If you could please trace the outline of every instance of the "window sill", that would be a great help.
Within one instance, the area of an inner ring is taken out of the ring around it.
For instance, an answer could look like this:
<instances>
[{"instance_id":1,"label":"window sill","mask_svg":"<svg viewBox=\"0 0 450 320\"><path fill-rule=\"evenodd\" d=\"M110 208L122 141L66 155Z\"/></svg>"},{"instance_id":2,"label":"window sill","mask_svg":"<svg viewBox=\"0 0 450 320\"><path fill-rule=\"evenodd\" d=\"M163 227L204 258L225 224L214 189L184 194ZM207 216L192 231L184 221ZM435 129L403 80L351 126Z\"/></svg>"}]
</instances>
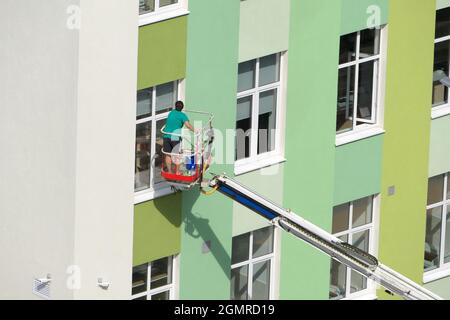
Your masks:
<instances>
[{"instance_id":1,"label":"window sill","mask_svg":"<svg viewBox=\"0 0 450 320\"><path fill-rule=\"evenodd\" d=\"M284 162L287 160L283 157L278 155L273 155L275 156L268 156L260 159L252 160L248 160L248 162L236 163L234 169L234 174L236 175L240 175L246 173L247 173L261 169L280 163Z\"/></svg>"},{"instance_id":2,"label":"window sill","mask_svg":"<svg viewBox=\"0 0 450 320\"><path fill-rule=\"evenodd\" d=\"M170 186L166 186L166 187L158 189L149 189L141 191L135 193L134 202L135 205L138 204L168 195L172 194L174 193Z\"/></svg>"},{"instance_id":3,"label":"window sill","mask_svg":"<svg viewBox=\"0 0 450 320\"><path fill-rule=\"evenodd\" d=\"M431 117L432 119L436 119L445 116L450 115L450 104L446 104L446 105L435 107L432 110Z\"/></svg>"},{"instance_id":4,"label":"window sill","mask_svg":"<svg viewBox=\"0 0 450 320\"><path fill-rule=\"evenodd\" d=\"M341 299L342 301L351 300L377 300L378 298L376 294L369 292L365 292L367 293L358 294L354 294L354 295L347 298Z\"/></svg>"},{"instance_id":5,"label":"window sill","mask_svg":"<svg viewBox=\"0 0 450 320\"><path fill-rule=\"evenodd\" d=\"M450 265L448 265L435 270L430 271L424 274L423 279L423 281L425 284L431 282L450 276Z\"/></svg>"},{"instance_id":6,"label":"window sill","mask_svg":"<svg viewBox=\"0 0 450 320\"><path fill-rule=\"evenodd\" d=\"M386 131L382 128L377 126L372 126L359 130L340 134L336 136L336 143L335 141L336 146L340 146L354 142L360 140L386 133L384 132Z\"/></svg>"},{"instance_id":7,"label":"window sill","mask_svg":"<svg viewBox=\"0 0 450 320\"><path fill-rule=\"evenodd\" d=\"M139 16L139 26L143 26L158 22L159 22L177 17L183 16L189 14L189 11L183 8L178 8L180 9L169 10L171 11L160 12L150 13Z\"/></svg>"}]
</instances>

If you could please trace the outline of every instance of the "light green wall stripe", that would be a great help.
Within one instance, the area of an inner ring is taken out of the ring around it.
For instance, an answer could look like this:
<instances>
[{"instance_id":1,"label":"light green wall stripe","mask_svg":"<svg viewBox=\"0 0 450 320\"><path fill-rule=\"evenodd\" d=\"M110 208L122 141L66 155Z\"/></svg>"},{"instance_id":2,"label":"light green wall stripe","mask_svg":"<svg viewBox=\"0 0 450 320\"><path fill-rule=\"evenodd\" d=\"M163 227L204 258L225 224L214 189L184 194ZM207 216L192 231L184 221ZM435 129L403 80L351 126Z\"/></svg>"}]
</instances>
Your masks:
<instances>
[{"instance_id":1,"label":"light green wall stripe","mask_svg":"<svg viewBox=\"0 0 450 320\"><path fill-rule=\"evenodd\" d=\"M346 34L361 30L368 28L368 21L373 21L370 19L373 12L372 5L379 9L380 17L380 25L386 24L388 21L388 16L389 0L342 0L342 11L341 34Z\"/></svg>"},{"instance_id":2,"label":"light green wall stripe","mask_svg":"<svg viewBox=\"0 0 450 320\"><path fill-rule=\"evenodd\" d=\"M138 70L138 90L171 81L181 79L185 77L186 61L186 37L187 17L184 16L144 26L139 28Z\"/></svg>"},{"instance_id":3,"label":"light green wall stripe","mask_svg":"<svg viewBox=\"0 0 450 320\"><path fill-rule=\"evenodd\" d=\"M240 28L239 51L239 61L245 61L271 54L287 50L288 49L290 0L247 0L240 2L241 11L240 12Z\"/></svg>"},{"instance_id":4,"label":"light green wall stripe","mask_svg":"<svg viewBox=\"0 0 450 320\"><path fill-rule=\"evenodd\" d=\"M181 205L181 195L172 195L135 205L134 221L133 266L139 265L145 263L164 257L176 254L180 252L180 245Z\"/></svg>"},{"instance_id":5,"label":"light green wall stripe","mask_svg":"<svg viewBox=\"0 0 450 320\"><path fill-rule=\"evenodd\" d=\"M215 114L214 127L225 135L225 130L235 128L238 54L239 18L239 0L189 0L190 13L188 23L188 41L187 60L186 105ZM217 193L209 197L200 194L197 190L183 192L183 223L180 290L180 299L230 299L230 278L233 201ZM233 165L213 165L210 172L233 172ZM206 241L211 241L211 252L202 254L202 244ZM219 143L217 138L216 147L222 147Z\"/></svg>"},{"instance_id":6,"label":"light green wall stripe","mask_svg":"<svg viewBox=\"0 0 450 320\"><path fill-rule=\"evenodd\" d=\"M336 148L335 176L334 191L334 205L340 204L362 198L369 195L378 194L381 188L381 164L383 137L384 136L380 135L341 146Z\"/></svg>"},{"instance_id":7,"label":"light green wall stripe","mask_svg":"<svg viewBox=\"0 0 450 320\"><path fill-rule=\"evenodd\" d=\"M385 111L385 127L386 133L383 146L382 189L380 227L379 258L386 264L417 282L421 282L423 273L423 256L425 233L425 211L427 192L428 164L430 130L431 72L433 64L435 9L435 1L396 0L390 2L389 13L388 60ZM388 186L396 186L396 193L392 196L387 196ZM380 298L389 298L386 294L380 292Z\"/></svg>"},{"instance_id":8,"label":"light green wall stripe","mask_svg":"<svg viewBox=\"0 0 450 320\"><path fill-rule=\"evenodd\" d=\"M436 119L432 120L431 129L430 149L429 164L429 178L443 173L450 172L450 116L446 116Z\"/></svg>"},{"instance_id":9,"label":"light green wall stripe","mask_svg":"<svg viewBox=\"0 0 450 320\"><path fill-rule=\"evenodd\" d=\"M284 195L284 205L303 217L327 230L331 230L331 215L333 203L335 139L335 110L337 90L340 17L341 1L317 0L291 0L291 11L289 65L286 128L286 155ZM330 258L288 234L283 234L282 239L280 283L280 299L328 299L330 274Z\"/></svg>"}]
</instances>

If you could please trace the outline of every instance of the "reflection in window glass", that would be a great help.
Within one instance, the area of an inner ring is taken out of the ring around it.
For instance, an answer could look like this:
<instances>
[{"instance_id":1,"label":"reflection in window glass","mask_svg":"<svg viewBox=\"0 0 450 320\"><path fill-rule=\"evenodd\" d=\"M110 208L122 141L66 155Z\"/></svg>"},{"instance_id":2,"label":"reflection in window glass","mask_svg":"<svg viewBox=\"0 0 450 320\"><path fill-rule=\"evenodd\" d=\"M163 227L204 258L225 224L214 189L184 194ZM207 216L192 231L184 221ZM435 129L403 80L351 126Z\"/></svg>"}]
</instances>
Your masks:
<instances>
[{"instance_id":1,"label":"reflection in window glass","mask_svg":"<svg viewBox=\"0 0 450 320\"><path fill-rule=\"evenodd\" d=\"M347 267L341 263L331 258L331 271L330 296L329 294L330 299L341 299L345 297L347 272Z\"/></svg>"},{"instance_id":2,"label":"reflection in window glass","mask_svg":"<svg viewBox=\"0 0 450 320\"><path fill-rule=\"evenodd\" d=\"M163 182L164 180L161 176L161 172L162 164L164 160L164 154L162 153L163 149L163 133L162 135L161 130L165 125L166 123L166 119L163 119L156 122L156 131L155 150L154 171L154 184L157 184Z\"/></svg>"},{"instance_id":3,"label":"reflection in window glass","mask_svg":"<svg viewBox=\"0 0 450 320\"><path fill-rule=\"evenodd\" d=\"M248 96L237 100L237 110L236 133L236 160L250 157L251 135L251 131L250 133L251 125L252 103L252 96Z\"/></svg>"},{"instance_id":4,"label":"reflection in window glass","mask_svg":"<svg viewBox=\"0 0 450 320\"><path fill-rule=\"evenodd\" d=\"M249 259L249 243L250 235L251 234L248 233L241 235L232 238L232 264L234 264L242 262Z\"/></svg>"},{"instance_id":5,"label":"reflection in window glass","mask_svg":"<svg viewBox=\"0 0 450 320\"><path fill-rule=\"evenodd\" d=\"M158 293L151 296L151 300L169 300L170 298L170 291L166 291L164 292Z\"/></svg>"},{"instance_id":6,"label":"reflection in window glass","mask_svg":"<svg viewBox=\"0 0 450 320\"><path fill-rule=\"evenodd\" d=\"M132 281L132 293L133 295L144 292L147 290L147 281L148 265L144 264L133 268Z\"/></svg>"},{"instance_id":7,"label":"reflection in window glass","mask_svg":"<svg viewBox=\"0 0 450 320\"><path fill-rule=\"evenodd\" d=\"M248 300L248 265L246 265L241 267L237 268L231 270L231 300Z\"/></svg>"},{"instance_id":8,"label":"reflection in window glass","mask_svg":"<svg viewBox=\"0 0 450 320\"><path fill-rule=\"evenodd\" d=\"M156 88L156 114L160 114L172 110L174 105L176 101L177 94L176 87L173 81L165 84L159 85Z\"/></svg>"},{"instance_id":9,"label":"reflection in window glass","mask_svg":"<svg viewBox=\"0 0 450 320\"><path fill-rule=\"evenodd\" d=\"M159 6L162 7L178 3L178 0L159 0Z\"/></svg>"},{"instance_id":10,"label":"reflection in window glass","mask_svg":"<svg viewBox=\"0 0 450 320\"><path fill-rule=\"evenodd\" d=\"M255 87L255 78L256 60L250 60L252 61L242 62L244 63L239 63L238 70L238 92L246 91Z\"/></svg>"},{"instance_id":11,"label":"reflection in window glass","mask_svg":"<svg viewBox=\"0 0 450 320\"><path fill-rule=\"evenodd\" d=\"M370 62L362 63L359 68L359 79L358 96L358 100L357 117L360 119L371 120L372 116L372 105L374 102L374 69L377 68L377 61L372 61Z\"/></svg>"},{"instance_id":12,"label":"reflection in window glass","mask_svg":"<svg viewBox=\"0 0 450 320\"><path fill-rule=\"evenodd\" d=\"M279 66L278 59L276 54L272 54L274 55L267 56L262 58L260 58L259 68L259 84L258 84L260 87L271 83L278 82L279 80Z\"/></svg>"},{"instance_id":13,"label":"reflection in window glass","mask_svg":"<svg viewBox=\"0 0 450 320\"><path fill-rule=\"evenodd\" d=\"M275 142L276 116L277 89L273 89L260 93L259 98L259 110L258 133L258 154L273 151L275 148Z\"/></svg>"},{"instance_id":14,"label":"reflection in window glass","mask_svg":"<svg viewBox=\"0 0 450 320\"><path fill-rule=\"evenodd\" d=\"M357 36L357 32L342 36L340 40L340 51L339 64L348 63L346 62L354 61L356 58L356 50Z\"/></svg>"},{"instance_id":15,"label":"reflection in window glass","mask_svg":"<svg viewBox=\"0 0 450 320\"><path fill-rule=\"evenodd\" d=\"M352 217L353 222L352 223L354 228L367 224L371 223L372 215L372 209L373 197L367 197L353 202L353 219Z\"/></svg>"},{"instance_id":16,"label":"reflection in window glass","mask_svg":"<svg viewBox=\"0 0 450 320\"><path fill-rule=\"evenodd\" d=\"M449 75L449 68L450 60L449 62L450 50L450 40L435 43L434 59L433 80L433 106L437 106L448 103L448 88L440 82L441 79Z\"/></svg>"},{"instance_id":17,"label":"reflection in window glass","mask_svg":"<svg viewBox=\"0 0 450 320\"><path fill-rule=\"evenodd\" d=\"M149 89L145 89L137 91L137 120L147 117L151 116L152 110L152 90L150 87Z\"/></svg>"},{"instance_id":18,"label":"reflection in window glass","mask_svg":"<svg viewBox=\"0 0 450 320\"><path fill-rule=\"evenodd\" d=\"M168 284L171 283L171 270L170 265L169 258L164 258L159 260L152 262L151 269L151 282L150 289L155 289Z\"/></svg>"},{"instance_id":19,"label":"reflection in window glass","mask_svg":"<svg viewBox=\"0 0 450 320\"><path fill-rule=\"evenodd\" d=\"M360 43L360 57L361 59L370 57L371 56L379 54L380 45L379 40L379 36L380 30L378 29L367 29L362 31L361 32L360 38L361 36Z\"/></svg>"},{"instance_id":20,"label":"reflection in window glass","mask_svg":"<svg viewBox=\"0 0 450 320\"><path fill-rule=\"evenodd\" d=\"M357 272L353 270L351 270L351 276L350 293L355 293L366 289L367 287L367 278Z\"/></svg>"},{"instance_id":21,"label":"reflection in window glass","mask_svg":"<svg viewBox=\"0 0 450 320\"><path fill-rule=\"evenodd\" d=\"M270 261L263 261L265 262L258 263L253 266L252 291L252 300L268 300L270 291Z\"/></svg>"},{"instance_id":22,"label":"reflection in window glass","mask_svg":"<svg viewBox=\"0 0 450 320\"><path fill-rule=\"evenodd\" d=\"M149 13L155 11L155 0L139 0L139 15Z\"/></svg>"},{"instance_id":23,"label":"reflection in window glass","mask_svg":"<svg viewBox=\"0 0 450 320\"><path fill-rule=\"evenodd\" d=\"M340 133L351 130L353 126L353 120L354 96L355 74L355 66L339 69L338 90L337 113L337 125L336 129L338 133Z\"/></svg>"},{"instance_id":24,"label":"reflection in window glass","mask_svg":"<svg viewBox=\"0 0 450 320\"><path fill-rule=\"evenodd\" d=\"M436 208L427 210L426 229L425 249L424 264L425 272L439 267L441 235L442 210L441 206Z\"/></svg>"},{"instance_id":25,"label":"reflection in window glass","mask_svg":"<svg viewBox=\"0 0 450 320\"><path fill-rule=\"evenodd\" d=\"M436 32L435 37L436 39L444 37L450 35L450 8L443 8L445 9L437 10L436 15Z\"/></svg>"},{"instance_id":26,"label":"reflection in window glass","mask_svg":"<svg viewBox=\"0 0 450 320\"><path fill-rule=\"evenodd\" d=\"M144 122L146 123L137 124L136 129L136 147L135 154L136 152L135 165L135 191L138 191L146 189L150 187L150 169L151 147L151 122Z\"/></svg>"},{"instance_id":27,"label":"reflection in window glass","mask_svg":"<svg viewBox=\"0 0 450 320\"><path fill-rule=\"evenodd\" d=\"M333 208L332 230L333 235L334 234L339 233L348 229L349 225L349 217L350 205L351 204L347 203L346 204L340 205Z\"/></svg>"},{"instance_id":28,"label":"reflection in window glass","mask_svg":"<svg viewBox=\"0 0 450 320\"><path fill-rule=\"evenodd\" d=\"M429 179L428 188L428 205L438 203L443 201L444 185L444 175L438 175L440 176L433 177Z\"/></svg>"},{"instance_id":29,"label":"reflection in window glass","mask_svg":"<svg viewBox=\"0 0 450 320\"><path fill-rule=\"evenodd\" d=\"M253 258L256 258L273 252L273 231L272 227L267 227L253 232Z\"/></svg>"}]
</instances>

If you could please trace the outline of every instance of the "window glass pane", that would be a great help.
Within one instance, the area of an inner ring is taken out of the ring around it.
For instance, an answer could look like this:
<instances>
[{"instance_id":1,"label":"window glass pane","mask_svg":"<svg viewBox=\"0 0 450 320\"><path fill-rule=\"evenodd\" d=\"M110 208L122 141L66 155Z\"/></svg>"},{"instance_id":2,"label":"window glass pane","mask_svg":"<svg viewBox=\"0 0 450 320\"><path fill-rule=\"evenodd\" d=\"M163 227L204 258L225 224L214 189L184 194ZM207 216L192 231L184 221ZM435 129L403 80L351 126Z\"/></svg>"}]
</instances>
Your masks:
<instances>
[{"instance_id":1,"label":"window glass pane","mask_svg":"<svg viewBox=\"0 0 450 320\"><path fill-rule=\"evenodd\" d=\"M443 201L444 175L438 175L440 176L433 177L429 179L428 186L428 205L438 203Z\"/></svg>"},{"instance_id":2,"label":"window glass pane","mask_svg":"<svg viewBox=\"0 0 450 320\"><path fill-rule=\"evenodd\" d=\"M342 36L341 35L340 42L340 51L339 64L348 63L346 62L354 61L356 58L356 50L357 32Z\"/></svg>"},{"instance_id":3,"label":"window glass pane","mask_svg":"<svg viewBox=\"0 0 450 320\"><path fill-rule=\"evenodd\" d=\"M377 61L372 61L360 64L359 69L358 97L358 101L357 116L360 119L371 120L373 111L372 109L374 96L374 71L378 63Z\"/></svg>"},{"instance_id":4,"label":"window glass pane","mask_svg":"<svg viewBox=\"0 0 450 320\"><path fill-rule=\"evenodd\" d=\"M269 300L270 284L270 260L258 263L253 266L252 289L252 300Z\"/></svg>"},{"instance_id":5,"label":"window glass pane","mask_svg":"<svg viewBox=\"0 0 450 320\"><path fill-rule=\"evenodd\" d=\"M275 148L275 139L276 119L277 97L277 89L270 90L260 93L259 98L259 111L258 134L258 154L273 151Z\"/></svg>"},{"instance_id":6,"label":"window glass pane","mask_svg":"<svg viewBox=\"0 0 450 320\"><path fill-rule=\"evenodd\" d=\"M175 82L168 82L170 83L163 84L156 87L156 114L160 114L172 110L175 103L176 97L176 89L174 83Z\"/></svg>"},{"instance_id":7,"label":"window glass pane","mask_svg":"<svg viewBox=\"0 0 450 320\"><path fill-rule=\"evenodd\" d=\"M237 110L236 133L236 160L247 158L250 156L251 123L252 103L252 96L248 96L237 100Z\"/></svg>"},{"instance_id":8,"label":"window glass pane","mask_svg":"<svg viewBox=\"0 0 450 320\"><path fill-rule=\"evenodd\" d=\"M360 32L360 59L362 59L375 55L379 54L379 50L380 46L379 37L380 30L374 29L367 29Z\"/></svg>"},{"instance_id":9,"label":"window glass pane","mask_svg":"<svg viewBox=\"0 0 450 320\"><path fill-rule=\"evenodd\" d=\"M331 277L329 294L329 298L334 300L337 299L341 299L345 297L346 287L347 267L341 263L331 258L331 265L330 269Z\"/></svg>"},{"instance_id":10,"label":"window glass pane","mask_svg":"<svg viewBox=\"0 0 450 320\"><path fill-rule=\"evenodd\" d=\"M272 83L279 81L279 66L278 55L274 54L259 59L260 63L259 68L260 68L259 75L259 87Z\"/></svg>"},{"instance_id":11,"label":"window glass pane","mask_svg":"<svg viewBox=\"0 0 450 320\"><path fill-rule=\"evenodd\" d=\"M159 6L162 7L169 5L175 4L178 3L178 0L159 0Z\"/></svg>"},{"instance_id":12,"label":"window glass pane","mask_svg":"<svg viewBox=\"0 0 450 320\"><path fill-rule=\"evenodd\" d=\"M240 263L249 259L249 249L250 235L251 234L248 233L241 235L232 238L232 264Z\"/></svg>"},{"instance_id":13,"label":"window glass pane","mask_svg":"<svg viewBox=\"0 0 450 320\"><path fill-rule=\"evenodd\" d=\"M255 87L255 76L256 60L252 60L250 61L244 62L239 64L238 69L238 92L246 91Z\"/></svg>"},{"instance_id":14,"label":"window glass pane","mask_svg":"<svg viewBox=\"0 0 450 320\"><path fill-rule=\"evenodd\" d=\"M445 244L444 259L444 263L449 263L450 261L450 204L447 208L446 226L445 239Z\"/></svg>"},{"instance_id":15,"label":"window glass pane","mask_svg":"<svg viewBox=\"0 0 450 320\"><path fill-rule=\"evenodd\" d=\"M164 292L160 292L162 293L155 294L151 296L151 300L170 300L170 291L166 291Z\"/></svg>"},{"instance_id":16,"label":"window glass pane","mask_svg":"<svg viewBox=\"0 0 450 320\"><path fill-rule=\"evenodd\" d=\"M349 203L345 203L347 204L340 205L333 208L332 229L332 233L334 234L342 232L349 229L349 210L350 206Z\"/></svg>"},{"instance_id":17,"label":"window glass pane","mask_svg":"<svg viewBox=\"0 0 450 320\"><path fill-rule=\"evenodd\" d=\"M171 267L170 264L171 259L167 258L162 258L164 259L157 260L151 263L151 284L150 289L154 289L162 286L170 284L172 281Z\"/></svg>"},{"instance_id":18,"label":"window glass pane","mask_svg":"<svg viewBox=\"0 0 450 320\"><path fill-rule=\"evenodd\" d=\"M444 9L438 10L436 14L436 33L435 37L438 38L444 37L450 35L450 8L446 8Z\"/></svg>"},{"instance_id":19,"label":"window glass pane","mask_svg":"<svg viewBox=\"0 0 450 320\"><path fill-rule=\"evenodd\" d=\"M132 283L132 295L148 291L147 290L147 281L148 265L144 264L134 267L133 266Z\"/></svg>"},{"instance_id":20,"label":"window glass pane","mask_svg":"<svg viewBox=\"0 0 450 320\"><path fill-rule=\"evenodd\" d=\"M255 258L272 253L273 251L273 228L271 227L267 227L253 232L253 258Z\"/></svg>"},{"instance_id":21,"label":"window glass pane","mask_svg":"<svg viewBox=\"0 0 450 320\"><path fill-rule=\"evenodd\" d=\"M135 171L135 191L138 191L146 189L150 187L150 169L151 147L151 122L144 122L146 123L137 124L136 129L136 148Z\"/></svg>"},{"instance_id":22,"label":"window glass pane","mask_svg":"<svg viewBox=\"0 0 450 320\"><path fill-rule=\"evenodd\" d=\"M145 294L144 296L137 298L131 299L134 300L147 300L147 296Z\"/></svg>"},{"instance_id":23,"label":"window glass pane","mask_svg":"<svg viewBox=\"0 0 450 320\"><path fill-rule=\"evenodd\" d=\"M139 14L143 14L147 13L152 12L155 10L155 0L139 0Z\"/></svg>"},{"instance_id":24,"label":"window glass pane","mask_svg":"<svg viewBox=\"0 0 450 320\"><path fill-rule=\"evenodd\" d=\"M366 252L369 252L369 230L367 230L353 234L352 245Z\"/></svg>"},{"instance_id":25,"label":"window glass pane","mask_svg":"<svg viewBox=\"0 0 450 320\"><path fill-rule=\"evenodd\" d=\"M248 300L248 266L246 265L239 268L231 269L231 300Z\"/></svg>"},{"instance_id":26,"label":"window glass pane","mask_svg":"<svg viewBox=\"0 0 450 320\"><path fill-rule=\"evenodd\" d=\"M361 291L367 288L367 278L355 271L351 270L351 278L350 289L350 293L353 293Z\"/></svg>"},{"instance_id":27,"label":"window glass pane","mask_svg":"<svg viewBox=\"0 0 450 320\"><path fill-rule=\"evenodd\" d=\"M449 59L450 51L449 49L450 45L450 41L443 41L435 44L434 58L433 81L433 106L438 106L444 104L448 102L448 88L439 81L444 77L449 76Z\"/></svg>"},{"instance_id":28,"label":"window glass pane","mask_svg":"<svg viewBox=\"0 0 450 320\"><path fill-rule=\"evenodd\" d=\"M162 165L164 161L164 154L162 153L163 147L163 135L161 132L162 127L166 124L166 119L163 119L156 122L156 130L155 151L154 172L154 184L157 184L163 182L164 180L161 176L161 171Z\"/></svg>"},{"instance_id":29,"label":"window glass pane","mask_svg":"<svg viewBox=\"0 0 450 320\"><path fill-rule=\"evenodd\" d=\"M145 89L137 91L137 119L140 119L151 116L152 112L152 90L150 87L149 89Z\"/></svg>"},{"instance_id":30,"label":"window glass pane","mask_svg":"<svg viewBox=\"0 0 450 320\"><path fill-rule=\"evenodd\" d=\"M372 221L372 209L373 197L367 197L362 199L354 201L353 204L353 220L352 224L354 228L371 223Z\"/></svg>"},{"instance_id":31,"label":"window glass pane","mask_svg":"<svg viewBox=\"0 0 450 320\"><path fill-rule=\"evenodd\" d=\"M442 211L442 207L438 207L433 209L427 210L426 229L425 247L424 262L424 266L425 272L439 267L440 253L441 233Z\"/></svg>"},{"instance_id":32,"label":"window glass pane","mask_svg":"<svg viewBox=\"0 0 450 320\"><path fill-rule=\"evenodd\" d=\"M450 173L448 173L447 176L447 199L450 200Z\"/></svg>"},{"instance_id":33,"label":"window glass pane","mask_svg":"<svg viewBox=\"0 0 450 320\"><path fill-rule=\"evenodd\" d=\"M353 124L354 93L355 79L355 67L354 66L350 67L339 69L338 89L337 112L337 118L336 129L338 133L347 131L352 130Z\"/></svg>"}]
</instances>

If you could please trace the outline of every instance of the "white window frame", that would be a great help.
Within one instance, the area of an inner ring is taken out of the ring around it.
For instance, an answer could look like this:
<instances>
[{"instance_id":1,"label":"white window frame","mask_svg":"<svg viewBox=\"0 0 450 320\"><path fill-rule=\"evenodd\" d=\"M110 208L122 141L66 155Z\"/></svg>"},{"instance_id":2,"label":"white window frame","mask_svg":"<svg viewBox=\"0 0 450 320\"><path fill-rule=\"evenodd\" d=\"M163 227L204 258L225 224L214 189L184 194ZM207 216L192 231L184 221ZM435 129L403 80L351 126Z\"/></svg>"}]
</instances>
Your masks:
<instances>
[{"instance_id":1,"label":"white window frame","mask_svg":"<svg viewBox=\"0 0 450 320\"><path fill-rule=\"evenodd\" d=\"M368 197L372 197L372 216L371 223L354 228L352 227L353 219L353 207L355 202L366 197L354 200L343 204L349 203L349 224L347 230L334 234L335 237L339 237L347 235L347 242L351 244L353 239L353 235L364 231L369 230L369 254L377 256L378 252L377 253L378 247L377 245L378 241L378 216L380 197L379 195L366 196ZM351 293L351 268L346 266L346 284L345 297L340 299L333 299L336 300L373 300L377 298L376 294L377 284L371 279L367 278L367 288L363 290L353 293Z\"/></svg>"},{"instance_id":2,"label":"white window frame","mask_svg":"<svg viewBox=\"0 0 450 320\"><path fill-rule=\"evenodd\" d=\"M433 104L432 102L432 110L431 114L432 119L434 119L442 117L448 115L450 115L450 88L448 88L448 102L443 104ZM435 39L434 44L434 53L437 44L442 42L449 41L450 43L450 33L449 35ZM449 59L449 71L450 69L450 57ZM433 65L433 70L434 68L434 63Z\"/></svg>"},{"instance_id":3,"label":"white window frame","mask_svg":"<svg viewBox=\"0 0 450 320\"><path fill-rule=\"evenodd\" d=\"M178 0L178 3L161 7L159 7L159 0L155 0L155 11L146 13L139 15L139 26L142 26L162 21L189 14L188 7L188 0Z\"/></svg>"},{"instance_id":4,"label":"white window frame","mask_svg":"<svg viewBox=\"0 0 450 320\"><path fill-rule=\"evenodd\" d=\"M426 212L431 209L442 207L441 235L441 241L439 251L440 257L439 266L435 269L425 272L423 278L424 283L431 282L445 277L450 276L450 262L444 263L445 255L444 257L445 249L445 238L447 230L446 229L446 224L448 212L448 208L450 208L450 199L447 199L448 180L450 179L450 172L444 174L444 190L443 201L433 204L426 206Z\"/></svg>"},{"instance_id":5,"label":"white window frame","mask_svg":"<svg viewBox=\"0 0 450 320\"><path fill-rule=\"evenodd\" d=\"M273 233L272 237L273 243L273 248L272 253L261 256L257 258L252 258L253 242L253 233L259 230L254 230L248 233L250 234L249 241L249 259L235 264L231 265L231 270L245 266L248 266L248 280L247 284L248 296L248 301L251 301L251 296L253 292L252 282L253 276L253 266L258 263L270 261L269 284L269 300L275 300L277 280L275 276L277 274L276 270L276 266L277 262L276 259L278 247L278 232L277 228L273 227L272 228Z\"/></svg>"},{"instance_id":6,"label":"white window frame","mask_svg":"<svg viewBox=\"0 0 450 320\"><path fill-rule=\"evenodd\" d=\"M169 291L169 300L174 300L178 299L177 283L179 283L178 278L178 270L179 256L178 255L174 256L165 257L170 260L169 261L168 267L171 272L171 283L167 285L154 289L150 289L151 281L151 271L152 265L154 261L147 263L147 286L146 291L141 293L137 294L131 296L131 300L132 300L146 296L148 301L152 299L150 298L154 295Z\"/></svg>"},{"instance_id":7,"label":"white window frame","mask_svg":"<svg viewBox=\"0 0 450 320\"><path fill-rule=\"evenodd\" d=\"M352 130L340 133L336 132L336 146L344 145L356 141L385 133L384 126L384 108L386 64L387 41L387 26L380 27L379 38L379 54L360 59L360 39L362 30L357 32L356 56L354 61L341 64L338 66L338 70L354 66L355 68L355 81L353 109L353 119ZM370 121L356 118L357 113L359 73L360 64L372 61L378 61L378 65L374 73L372 105L372 117ZM356 125L356 122L365 122L361 125Z\"/></svg>"},{"instance_id":8,"label":"white window frame","mask_svg":"<svg viewBox=\"0 0 450 320\"><path fill-rule=\"evenodd\" d=\"M134 192L134 204L138 204L143 202L174 193L170 186L164 182L160 182L155 187L154 180L153 164L152 160L156 152L155 142L156 136L156 125L157 121L162 120L167 118L170 111L160 114L156 114L156 110L155 106L156 100L156 89L157 85L145 89L152 89L152 115L135 121L136 126L139 124L151 121L152 122L151 131L152 129L151 135L152 139L151 143L150 174L150 187L146 189ZM175 80L173 82L176 87L177 91L176 100L183 100L182 98L184 95L185 80Z\"/></svg>"},{"instance_id":9,"label":"white window frame","mask_svg":"<svg viewBox=\"0 0 450 320\"><path fill-rule=\"evenodd\" d=\"M279 64L279 81L259 87L259 71L260 59L265 57L261 57L251 60L256 60L255 69L255 84L254 88L237 93L237 99L252 96L252 106L250 138L250 156L247 158L235 160L234 169L235 176L286 161L284 157L284 133L285 123L287 71L287 52L276 53ZM277 89L277 98L275 128L275 149L272 151L257 155L258 139L259 100L259 94L273 89Z\"/></svg>"}]
</instances>

